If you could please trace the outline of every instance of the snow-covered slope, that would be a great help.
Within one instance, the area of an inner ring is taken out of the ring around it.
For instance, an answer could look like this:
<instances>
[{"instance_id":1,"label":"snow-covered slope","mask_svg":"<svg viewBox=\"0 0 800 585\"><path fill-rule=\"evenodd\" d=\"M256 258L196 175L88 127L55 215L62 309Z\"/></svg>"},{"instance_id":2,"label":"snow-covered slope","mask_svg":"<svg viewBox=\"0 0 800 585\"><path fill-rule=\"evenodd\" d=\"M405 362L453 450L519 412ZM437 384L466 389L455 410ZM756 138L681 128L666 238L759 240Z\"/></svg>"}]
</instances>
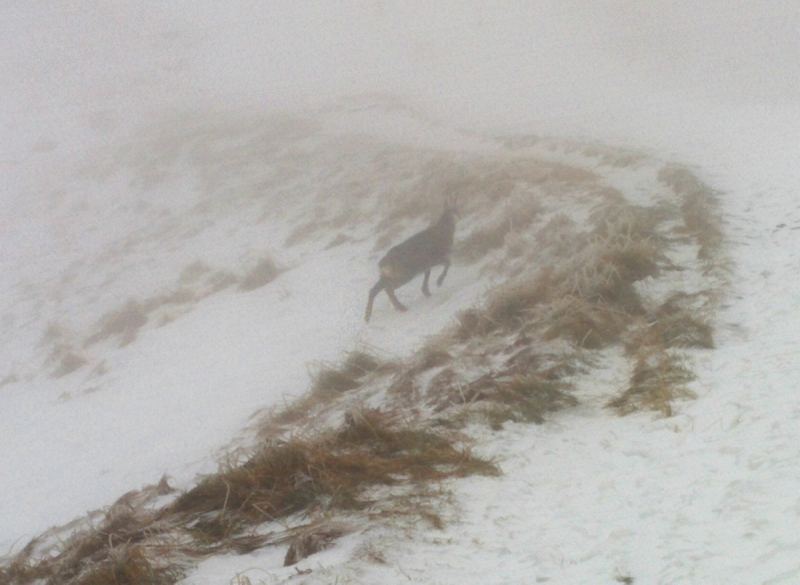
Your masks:
<instances>
[{"instance_id":1,"label":"snow-covered slope","mask_svg":"<svg viewBox=\"0 0 800 585\"><path fill-rule=\"evenodd\" d=\"M400 290L412 311L398 316L382 298L368 327L362 323L363 307L384 247L424 226L439 208L435 197L396 229L379 222L412 185L438 193L456 179L451 162L498 155L502 135L548 134L625 146L653 161L683 163L719 193L731 273L715 326L715 349L694 356L696 400L681 403L671 418L639 413L620 419L597 399L553 415L542 426L515 424L479 435L476 451L494 457L504 476L453 481L444 529L382 526L350 536L294 567L282 568L284 548L206 560L184 582L490 582L794 583L800 578L797 488L800 468L796 349L800 167L800 109L796 88L796 13L766 2L757 13L720 5L684 6L665 21L656 2L631 12L579 3L569 13L549 2L539 7L400 9L305 10L284 5L276 14L250 20L203 5L186 12L177 3L132 14L36 9L6 14L4 111L0 300L0 552L16 551L48 527L68 522L168 473L175 488L190 488L197 474L215 471L219 452L251 440L250 418L307 390L309 364L338 360L347 349L367 348L401 359L496 287L498 279L468 263L454 266L443 288L426 300L411 286ZM288 115L265 114L263 105L316 102L324 95L375 90L415 96L413 100L366 97ZM291 56L293 68L275 57L260 89L247 83L259 39ZM600 371L599 387L619 389L625 382L611 370ZM119 18L133 46L106 33ZM235 108L209 108L206 93L218 103L247 102ZM310 22L328 34L303 36ZM82 30L94 31L96 43L83 43ZM341 61L358 64L342 75ZM623 166L619 180L634 185ZM196 77L205 62L209 79Z\"/></svg>"}]
</instances>

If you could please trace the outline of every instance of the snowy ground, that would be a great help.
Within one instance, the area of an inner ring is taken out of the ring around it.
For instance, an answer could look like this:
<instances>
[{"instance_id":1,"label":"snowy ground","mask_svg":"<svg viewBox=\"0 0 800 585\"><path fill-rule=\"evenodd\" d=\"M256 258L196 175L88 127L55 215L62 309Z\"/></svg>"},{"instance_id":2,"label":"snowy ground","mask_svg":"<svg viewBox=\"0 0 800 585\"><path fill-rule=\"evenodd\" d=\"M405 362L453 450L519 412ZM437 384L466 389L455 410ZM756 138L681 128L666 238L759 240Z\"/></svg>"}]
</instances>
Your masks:
<instances>
[{"instance_id":1,"label":"snowy ground","mask_svg":"<svg viewBox=\"0 0 800 585\"><path fill-rule=\"evenodd\" d=\"M532 25L524 9L457 12L485 43L507 30L471 78L467 65L476 52L442 7L425 26L405 14L396 15L408 29L389 27L369 38L342 35L347 18L373 23L372 9L337 16L330 35L339 34L331 59L354 59L353 79L334 93L376 88L363 81L378 73L377 89L394 90L411 79L430 117L401 115L381 98L362 98L364 104L383 103L368 119L328 116L329 133L365 135L416 147L471 152L490 149L477 130L579 137L643 150L656 159L685 163L720 192L733 275L716 328L716 348L696 363L698 400L681 404L678 415L665 419L643 414L620 418L591 404L560 413L543 426L513 425L483 438L479 451L496 457L504 477L461 480L453 486L455 516L443 532L426 528L353 535L297 566L282 569L283 550L207 560L184 583L270 582L362 582L489 583L605 583L630 577L641 583L794 583L800 581L800 409L796 347L800 236L800 105L793 59L774 54L797 27L797 14L783 17L777 4L769 3L750 19L732 15L712 30L722 8L689 9L690 26L677 17L639 57L625 61L637 21L576 4L578 18L546 3ZM197 106L183 94L169 102L169 74L191 85L196 47L213 54L232 33L218 14L163 13L154 27L164 35L143 36L134 20L128 25L159 59L137 61L135 52L105 70L103 52L73 45L41 70L25 72L25 46L52 57L55 51L33 33L37 14L13 13L5 20L18 28L3 68L18 81L3 92L5 142L2 154L0 381L0 552L18 550L28 539L168 474L177 488L189 487L196 474L216 469L215 454L240 436L254 411L306 391L308 362L337 359L343 350L367 344L391 355L403 355L491 286L454 266L443 290L406 317L379 307L369 328L361 320L377 257L367 240L319 253L315 245L282 246L304 209L291 206L298 193L325 189L337 162L323 158L311 132L290 139L294 152L280 152L282 141L225 145L254 151L239 168L228 168L209 146L225 140L184 134L198 122L182 120L178 105ZM192 291L192 302L158 304L129 344L119 334L85 345L110 312L178 290ZM215 293L211 276L230 273L237 283L266 255L287 269L274 283L245 293L232 286ZM303 67L303 82L271 85L306 96L331 90L331 72ZM281 182L281 168L260 168L262 160L312 162L304 183ZM72 73L84 59L96 65L87 83L94 97L81 96ZM222 73L213 61L214 86L244 85L247 67ZM592 49L604 38L617 39L615 65L600 64ZM377 38L396 77L359 52ZM163 105L166 129L138 122L143 111ZM80 21L83 11L47 12L45 25L59 32L59 17ZM71 351L87 363L62 377L52 377ZM403 33L416 39L408 63L392 51ZM314 63L318 40L295 40L305 64ZM285 205L287 222L258 221L268 206ZM137 73L134 96L118 89L120 70ZM686 63L697 49L707 56L708 72ZM421 83L444 70L454 75L429 90ZM246 54L251 24L234 19ZM551 56L560 66L531 65L534 55ZM97 13L91 25L100 31L112 13ZM528 24L538 32L534 46L527 45ZM365 547L386 562L363 560ZM658 49L679 48L663 63ZM102 37L102 47L120 47L112 36ZM515 80L506 96L497 81ZM140 101L152 84L154 104ZM284 190L272 199L263 195L276 185ZM604 26L594 31L589 16L600 18ZM299 9L281 18L303 20ZM315 27L334 10L314 17ZM444 51L449 41L464 51ZM775 29L768 44L763 29Z\"/></svg>"}]
</instances>

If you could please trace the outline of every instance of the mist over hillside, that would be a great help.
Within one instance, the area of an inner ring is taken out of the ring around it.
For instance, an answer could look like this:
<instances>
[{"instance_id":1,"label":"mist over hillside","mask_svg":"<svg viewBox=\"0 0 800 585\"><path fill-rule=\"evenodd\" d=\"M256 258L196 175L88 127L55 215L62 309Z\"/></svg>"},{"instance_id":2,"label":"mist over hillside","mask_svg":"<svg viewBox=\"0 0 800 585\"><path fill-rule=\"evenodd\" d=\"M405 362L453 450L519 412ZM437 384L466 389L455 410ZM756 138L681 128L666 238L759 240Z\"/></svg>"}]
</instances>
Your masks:
<instances>
[{"instance_id":1,"label":"mist over hillside","mask_svg":"<svg viewBox=\"0 0 800 585\"><path fill-rule=\"evenodd\" d=\"M0 517L0 556L27 544L47 557L65 553L60 531L39 540L40 531L80 516L92 527L118 497L168 475L172 488L189 493L198 475L216 471L219 455L251 444L255 426L275 405L289 406L352 350L376 352L380 359L363 399L383 407L381 381L396 375L409 400L433 382L427 369L415 370L420 344L451 329L458 314L461 330L493 332L490 296L508 279L540 267L539 249L562 251L547 260L563 281L553 287L565 300L552 315L585 315L568 302L582 286L563 266L597 271L582 245L625 234L612 220L622 198L651 231L635 242L655 254L634 287L648 301L626 314L628 331L613 318L614 349L591 364L598 380L565 422L526 427L515 414L474 438L509 478L472 480L440 511L446 527L463 512L467 528L424 534L422 550L381 533L322 557L333 567L307 579L345 576L403 579L402 562L423 576L442 557L440 534L448 534L451 558L472 558L500 582L514 582L494 561L501 551L536 548L540 575L625 577L629 573L661 580L713 575L726 558L737 557L763 580L797 577L786 496L795 477L782 472L797 426L788 385L798 374L773 348L792 354L794 257L800 165L800 12L786 2L524 1L464 2L168 2L102 5L83 0L0 7L0 270ZM670 399L659 404L666 419L616 418L600 403L653 362L633 352L630 340L675 308L654 282L655 266L674 289L704 302L682 308L708 316L717 350L692 356L678 385L699 401L673 411ZM368 327L363 322L363 306L382 253L435 218L454 184L468 203L455 239L461 248L445 285L427 300L414 282L400 292L412 311L397 315L382 295ZM710 270L690 258L702 247L682 199L689 189L720 202L715 244L726 259ZM439 386L457 388L443 405L496 388L496 371L467 351ZM501 484L527 503L527 513L554 510L536 529L498 529L489 548L481 541L480 514L500 526L516 513L503 508ZM578 477L585 483L586 516L549 506ZM242 564L212 557L191 584L231 578ZM679 552L661 549L660 537L672 546L687 541L714 560L682 566ZM692 521L670 515L662 488L691 503ZM564 343L592 355L593 330L579 327ZM342 417L337 403L311 418L321 428ZM527 445L549 477L533 474L516 444ZM635 558L633 542L646 528L652 554ZM741 511L749 527L721 540ZM667 242L678 251L667 258L651 242ZM703 293L724 283L732 284L730 296ZM464 582L462 573L442 571L442 582ZM774 506L767 500L765 485L779 486ZM759 560L741 554L759 539ZM280 567L274 550L258 561ZM559 449L560 432L571 445L566 455ZM505 338L493 341L500 364ZM271 583L294 575L276 569Z\"/></svg>"},{"instance_id":2,"label":"mist over hillside","mask_svg":"<svg viewBox=\"0 0 800 585\"><path fill-rule=\"evenodd\" d=\"M397 95L457 124L516 124L591 124L585 118L618 118L622 115L658 115L667 101L707 99L710 103L789 103L799 98L798 12L783 2L674 2L547 2L410 2L397 5L380 1L351 3L237 2L225 5L209 2L175 2L98 6L92 2L40 3L3 7L2 64L5 111L34 125L20 130L50 129L50 141L77 127L92 127L98 134L164 110L242 104L258 109L297 108L343 96L380 92Z\"/></svg>"}]
</instances>

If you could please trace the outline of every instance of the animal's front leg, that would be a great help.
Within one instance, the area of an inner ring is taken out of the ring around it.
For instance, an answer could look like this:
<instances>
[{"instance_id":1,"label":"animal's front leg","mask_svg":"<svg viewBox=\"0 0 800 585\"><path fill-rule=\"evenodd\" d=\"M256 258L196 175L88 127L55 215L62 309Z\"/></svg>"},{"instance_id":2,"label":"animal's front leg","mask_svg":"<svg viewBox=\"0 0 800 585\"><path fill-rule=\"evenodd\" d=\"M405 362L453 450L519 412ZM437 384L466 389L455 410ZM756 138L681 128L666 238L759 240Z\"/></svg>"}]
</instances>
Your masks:
<instances>
[{"instance_id":1,"label":"animal's front leg","mask_svg":"<svg viewBox=\"0 0 800 585\"><path fill-rule=\"evenodd\" d=\"M429 281L431 270L429 269L425 271L424 276L423 282L422 289L423 294L427 297L431 296L429 289Z\"/></svg>"}]
</instances>

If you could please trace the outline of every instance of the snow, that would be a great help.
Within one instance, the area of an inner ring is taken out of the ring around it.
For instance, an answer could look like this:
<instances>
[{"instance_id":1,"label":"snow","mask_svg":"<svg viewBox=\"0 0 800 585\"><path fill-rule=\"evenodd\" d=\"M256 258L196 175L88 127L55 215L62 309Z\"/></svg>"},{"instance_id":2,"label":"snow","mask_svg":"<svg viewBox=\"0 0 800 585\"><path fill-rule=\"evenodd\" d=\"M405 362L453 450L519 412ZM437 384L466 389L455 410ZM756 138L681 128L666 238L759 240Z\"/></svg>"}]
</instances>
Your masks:
<instances>
[{"instance_id":1,"label":"snow","mask_svg":"<svg viewBox=\"0 0 800 585\"><path fill-rule=\"evenodd\" d=\"M92 3L2 8L2 104L0 278L0 449L0 553L19 550L31 538L169 474L175 487L188 488L197 474L215 470L217 454L243 436L251 414L306 391L309 364L339 359L343 351L364 345L401 357L448 323L455 312L476 302L492 283L454 265L443 288L427 302L411 286L401 291L413 310L400 316L380 302L368 328L361 318L378 256L367 239L321 252L318 245L283 246L305 192L324 188L332 166L313 137L291 145L312 162L306 184L281 183L280 201L250 196L254 184L274 178L257 160L284 160L267 146L238 170L201 149L229 106L238 115L292 109L324 123L326 136L358 136L451 152L489 151L496 146L483 135L538 133L621 145L687 164L720 193L732 268L731 287L717 321L716 346L696 363L698 400L681 404L678 415L664 420L645 413L622 418L589 404L560 413L543 425L513 425L481 438L479 452L496 457L504 476L454 482L454 519L441 531L425 528L352 535L297 565L307 583L352 582L507 583L606 583L629 576L641 583L793 583L800 580L800 403L795 392L800 370L795 355L800 314L793 284L800 281L800 100L797 10L783 3L659 3L593 2L384 4L276 3L268 10L245 0L228 5L174 1L135 8L97 8ZM246 293L230 289L172 308L166 325L148 324L123 348L116 337L82 349L90 365L53 379L42 334L56 322L76 349L102 316L126 303L175 290L186 267L196 260L241 274L267 253L288 270L270 285ZM238 574L271 584L298 574L281 566L283 551L268 549L247 556L211 558L185 579L187 585L228 582ZM272 204L286 208L286 223L258 222L260 212ZM205 196L214 180L231 181L224 202ZM385 565L358 559L364 545L383 553ZM202 111L211 131L186 113Z\"/></svg>"}]
</instances>

